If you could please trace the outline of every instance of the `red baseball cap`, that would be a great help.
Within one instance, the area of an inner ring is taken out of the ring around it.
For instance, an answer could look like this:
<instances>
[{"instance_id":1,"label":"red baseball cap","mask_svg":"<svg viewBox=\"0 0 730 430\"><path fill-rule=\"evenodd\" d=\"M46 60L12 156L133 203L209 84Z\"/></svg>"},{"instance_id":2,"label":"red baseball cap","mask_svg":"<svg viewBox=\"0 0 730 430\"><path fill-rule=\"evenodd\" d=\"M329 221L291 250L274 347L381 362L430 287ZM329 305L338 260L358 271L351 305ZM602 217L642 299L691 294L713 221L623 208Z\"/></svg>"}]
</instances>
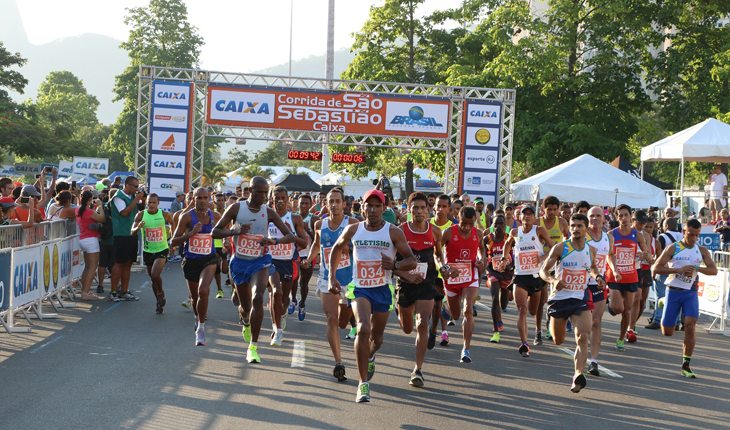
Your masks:
<instances>
[{"instance_id":1,"label":"red baseball cap","mask_svg":"<svg viewBox=\"0 0 730 430\"><path fill-rule=\"evenodd\" d=\"M366 192L363 196L363 202L367 202L367 200L371 197L375 197L379 199L383 205L384 204L385 204L386 199L384 194L382 191L375 189L371 189Z\"/></svg>"},{"instance_id":2,"label":"red baseball cap","mask_svg":"<svg viewBox=\"0 0 730 430\"><path fill-rule=\"evenodd\" d=\"M7 208L16 206L15 201L12 197L3 197L1 198L0 199L0 207Z\"/></svg>"}]
</instances>

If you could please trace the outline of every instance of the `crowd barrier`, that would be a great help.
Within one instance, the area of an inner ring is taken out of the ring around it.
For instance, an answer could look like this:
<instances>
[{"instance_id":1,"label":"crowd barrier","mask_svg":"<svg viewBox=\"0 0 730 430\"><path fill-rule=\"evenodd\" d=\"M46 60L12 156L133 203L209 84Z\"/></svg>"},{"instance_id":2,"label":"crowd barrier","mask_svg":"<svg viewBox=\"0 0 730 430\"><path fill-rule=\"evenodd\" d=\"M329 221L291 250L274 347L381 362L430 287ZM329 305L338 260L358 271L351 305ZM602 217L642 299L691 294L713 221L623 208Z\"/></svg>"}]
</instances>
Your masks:
<instances>
[{"instance_id":1,"label":"crowd barrier","mask_svg":"<svg viewBox=\"0 0 730 430\"><path fill-rule=\"evenodd\" d=\"M80 279L84 266L83 256L80 246L75 222L56 221L40 223L30 229L23 229L18 226L4 226L0 228L0 323L8 333L31 331L29 311L40 319L55 318L56 314L44 312L43 305L47 304L57 311L56 303L62 307L70 308L75 304L62 301L62 294L74 299L73 284ZM28 322L28 326L19 327L15 323L17 316L21 316Z\"/></svg>"},{"instance_id":2,"label":"crowd barrier","mask_svg":"<svg viewBox=\"0 0 730 430\"><path fill-rule=\"evenodd\" d=\"M726 327L726 321L730 312L728 300L730 297L729 293L730 287L730 252L714 251L712 255L715 262L718 268L718 274L713 276L699 274L698 291L698 296L700 313L713 318L711 324L707 326L707 330L711 333L721 333L726 335L730 335Z\"/></svg>"}]
</instances>

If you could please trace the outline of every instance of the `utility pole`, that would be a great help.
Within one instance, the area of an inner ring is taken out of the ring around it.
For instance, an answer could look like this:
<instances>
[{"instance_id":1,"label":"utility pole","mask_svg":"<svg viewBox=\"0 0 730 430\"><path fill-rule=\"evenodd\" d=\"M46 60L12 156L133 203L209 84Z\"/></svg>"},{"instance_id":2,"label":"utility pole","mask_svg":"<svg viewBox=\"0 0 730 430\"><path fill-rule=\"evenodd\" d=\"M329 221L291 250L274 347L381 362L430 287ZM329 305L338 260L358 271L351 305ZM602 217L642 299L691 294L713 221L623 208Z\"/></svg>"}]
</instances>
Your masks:
<instances>
[{"instance_id":1,"label":"utility pole","mask_svg":"<svg viewBox=\"0 0 730 430\"><path fill-rule=\"evenodd\" d=\"M326 64L326 79L328 83L329 90L333 88L334 60L334 24L335 0L329 0L328 9L328 24L327 41ZM330 158L328 149L329 139L329 132L327 132L325 136L325 140L322 146L322 164L321 171L322 175L329 173L329 166Z\"/></svg>"}]
</instances>

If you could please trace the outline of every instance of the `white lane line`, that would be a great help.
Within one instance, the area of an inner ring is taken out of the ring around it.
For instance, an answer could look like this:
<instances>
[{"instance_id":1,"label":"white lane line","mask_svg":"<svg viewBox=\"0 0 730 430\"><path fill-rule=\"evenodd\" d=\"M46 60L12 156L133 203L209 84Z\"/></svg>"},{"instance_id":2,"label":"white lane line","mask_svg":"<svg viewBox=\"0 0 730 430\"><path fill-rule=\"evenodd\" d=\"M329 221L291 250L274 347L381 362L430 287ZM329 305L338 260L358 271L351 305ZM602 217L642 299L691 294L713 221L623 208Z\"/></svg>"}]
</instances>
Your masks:
<instances>
[{"instance_id":1,"label":"white lane line","mask_svg":"<svg viewBox=\"0 0 730 430\"><path fill-rule=\"evenodd\" d=\"M64 337L63 335L59 335L59 336L45 343L40 345L34 349L30 350L30 353L33 354L56 342L63 338Z\"/></svg>"},{"instance_id":2,"label":"white lane line","mask_svg":"<svg viewBox=\"0 0 730 430\"><path fill-rule=\"evenodd\" d=\"M484 304L480 302L475 302L475 305L476 307L481 309L487 311L491 310L491 308Z\"/></svg>"},{"instance_id":3,"label":"white lane line","mask_svg":"<svg viewBox=\"0 0 730 430\"><path fill-rule=\"evenodd\" d=\"M306 350L305 341L294 341L294 345L292 354L291 368L298 367L302 368L305 367L306 357Z\"/></svg>"},{"instance_id":4,"label":"white lane line","mask_svg":"<svg viewBox=\"0 0 730 430\"><path fill-rule=\"evenodd\" d=\"M623 377L617 373L611 370L600 364L599 365L599 370L600 372L612 377L615 378L623 379ZM558 349L564 352L572 358L574 355L574 351L566 347L559 347L556 349Z\"/></svg>"}]
</instances>

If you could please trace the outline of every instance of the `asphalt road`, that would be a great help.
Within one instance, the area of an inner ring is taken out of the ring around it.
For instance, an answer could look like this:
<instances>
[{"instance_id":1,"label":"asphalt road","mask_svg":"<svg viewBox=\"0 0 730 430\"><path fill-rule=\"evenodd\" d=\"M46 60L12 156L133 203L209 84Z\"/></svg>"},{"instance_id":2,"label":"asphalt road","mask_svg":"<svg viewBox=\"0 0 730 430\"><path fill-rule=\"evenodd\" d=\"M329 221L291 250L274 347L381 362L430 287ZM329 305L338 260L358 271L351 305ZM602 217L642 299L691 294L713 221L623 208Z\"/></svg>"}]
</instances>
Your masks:
<instances>
[{"instance_id":1,"label":"asphalt road","mask_svg":"<svg viewBox=\"0 0 730 430\"><path fill-rule=\"evenodd\" d=\"M0 428L62 428L85 429L139 428L160 429L257 428L418 429L522 428L661 429L730 428L730 369L728 357L730 337L700 333L692 365L699 378L693 381L680 377L681 337L663 338L655 331L639 330L639 342L620 354L610 348L617 333L617 318L607 317L601 362L616 376L589 377L587 388L577 395L569 391L572 368L570 345L534 347L531 358L521 358L517 352L514 305L507 311L502 344L490 344L491 324L488 310L480 306L472 352L473 364L458 363L461 337L457 326L450 329L452 345L428 351L424 371L426 386L420 389L407 385L414 355L414 336L400 333L395 315L391 316L371 386L372 403L354 404L357 381L351 342L342 338L349 381L338 384L331 375L333 363L324 333L324 322L318 298L310 296L306 321L289 320L283 347L269 347L270 319L265 317L260 346L262 365L247 365L236 312L230 301L211 298L207 327L208 347L194 347L193 314L179 305L187 295L179 265L170 263L163 274L169 304L163 316L154 314L154 298L144 273L135 271L131 289L140 293L141 301L129 303L98 302L60 311L59 319L35 321L32 334L0 334Z\"/></svg>"}]
</instances>

